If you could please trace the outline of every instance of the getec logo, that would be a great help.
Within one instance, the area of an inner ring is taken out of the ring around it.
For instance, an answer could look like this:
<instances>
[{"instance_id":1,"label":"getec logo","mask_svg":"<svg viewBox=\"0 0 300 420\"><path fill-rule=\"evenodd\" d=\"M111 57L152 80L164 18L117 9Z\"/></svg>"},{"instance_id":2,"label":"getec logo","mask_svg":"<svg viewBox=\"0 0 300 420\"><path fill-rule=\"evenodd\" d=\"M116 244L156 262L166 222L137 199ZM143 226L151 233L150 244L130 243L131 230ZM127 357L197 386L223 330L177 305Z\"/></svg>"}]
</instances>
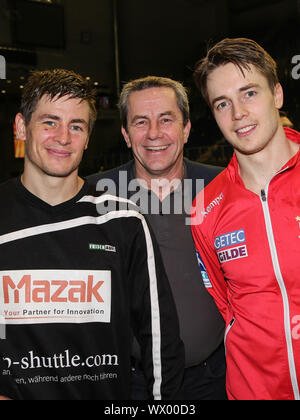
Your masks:
<instances>
[{"instance_id":1,"label":"getec logo","mask_svg":"<svg viewBox=\"0 0 300 420\"><path fill-rule=\"evenodd\" d=\"M246 242L246 238L244 228L239 230L235 231L219 236L215 238L215 248L217 252L218 258L220 263L224 263L229 261L236 260L242 258L248 257L248 253L247 246L241 244ZM222 250L229 247L233 247L225 250Z\"/></svg>"},{"instance_id":2,"label":"getec logo","mask_svg":"<svg viewBox=\"0 0 300 420\"><path fill-rule=\"evenodd\" d=\"M6 79L6 63L5 56L4 58L1 54L0 57L0 79Z\"/></svg>"},{"instance_id":3,"label":"getec logo","mask_svg":"<svg viewBox=\"0 0 300 420\"><path fill-rule=\"evenodd\" d=\"M33 270L28 272L20 271L0 272L0 316L4 317L7 324L42 323L64 323L110 322L111 298L111 271L63 270Z\"/></svg>"}]
</instances>

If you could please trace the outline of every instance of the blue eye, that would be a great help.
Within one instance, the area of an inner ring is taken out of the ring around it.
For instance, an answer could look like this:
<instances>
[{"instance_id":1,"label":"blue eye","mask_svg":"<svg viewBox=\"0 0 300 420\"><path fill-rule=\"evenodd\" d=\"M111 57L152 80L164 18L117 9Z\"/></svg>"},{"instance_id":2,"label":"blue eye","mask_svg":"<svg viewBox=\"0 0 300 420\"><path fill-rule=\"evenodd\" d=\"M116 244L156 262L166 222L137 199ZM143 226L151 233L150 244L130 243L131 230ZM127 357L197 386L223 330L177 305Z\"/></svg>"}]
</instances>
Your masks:
<instances>
[{"instance_id":1,"label":"blue eye","mask_svg":"<svg viewBox=\"0 0 300 420\"><path fill-rule=\"evenodd\" d=\"M79 126L72 126L72 128L71 126L72 130L77 131L83 131L81 127Z\"/></svg>"},{"instance_id":2,"label":"blue eye","mask_svg":"<svg viewBox=\"0 0 300 420\"><path fill-rule=\"evenodd\" d=\"M250 98L256 95L257 93L254 91L250 91L246 93L246 96Z\"/></svg>"},{"instance_id":3,"label":"blue eye","mask_svg":"<svg viewBox=\"0 0 300 420\"><path fill-rule=\"evenodd\" d=\"M46 126L54 127L55 126L55 122L51 121L46 121L42 124L48 125Z\"/></svg>"},{"instance_id":4,"label":"blue eye","mask_svg":"<svg viewBox=\"0 0 300 420\"><path fill-rule=\"evenodd\" d=\"M223 102L218 105L217 106L217 110L221 110L225 108L227 108L225 107L229 104L228 103L224 101L225 102Z\"/></svg>"},{"instance_id":5,"label":"blue eye","mask_svg":"<svg viewBox=\"0 0 300 420\"><path fill-rule=\"evenodd\" d=\"M161 120L162 125L163 124L166 124L172 122L172 119L168 118L165 118Z\"/></svg>"},{"instance_id":6,"label":"blue eye","mask_svg":"<svg viewBox=\"0 0 300 420\"><path fill-rule=\"evenodd\" d=\"M140 120L135 123L136 127L142 127L146 126L147 123L146 120Z\"/></svg>"}]
</instances>

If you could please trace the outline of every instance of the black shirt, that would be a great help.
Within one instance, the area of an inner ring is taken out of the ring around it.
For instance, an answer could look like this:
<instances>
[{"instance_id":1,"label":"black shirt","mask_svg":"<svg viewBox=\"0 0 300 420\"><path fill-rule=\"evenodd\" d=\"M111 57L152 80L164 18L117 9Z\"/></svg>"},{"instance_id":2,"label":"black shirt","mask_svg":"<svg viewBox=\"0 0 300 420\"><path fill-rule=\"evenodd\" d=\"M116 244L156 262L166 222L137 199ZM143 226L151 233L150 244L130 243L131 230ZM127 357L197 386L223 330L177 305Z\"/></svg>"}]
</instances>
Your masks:
<instances>
[{"instance_id":1,"label":"black shirt","mask_svg":"<svg viewBox=\"0 0 300 420\"><path fill-rule=\"evenodd\" d=\"M142 363L147 378L149 394L158 399L174 398L182 380L184 361L183 346L180 340L176 311L157 245L143 216L135 209L123 209L118 198L105 195L86 183L76 197L57 206L51 206L32 194L24 188L19 178L0 185L1 204L0 210L0 314L6 323L6 339L0 341L0 394L15 399L46 400L75 399L130 399L130 361L133 330L142 348ZM104 202L111 210L100 216L96 206Z\"/></svg>"}]
</instances>

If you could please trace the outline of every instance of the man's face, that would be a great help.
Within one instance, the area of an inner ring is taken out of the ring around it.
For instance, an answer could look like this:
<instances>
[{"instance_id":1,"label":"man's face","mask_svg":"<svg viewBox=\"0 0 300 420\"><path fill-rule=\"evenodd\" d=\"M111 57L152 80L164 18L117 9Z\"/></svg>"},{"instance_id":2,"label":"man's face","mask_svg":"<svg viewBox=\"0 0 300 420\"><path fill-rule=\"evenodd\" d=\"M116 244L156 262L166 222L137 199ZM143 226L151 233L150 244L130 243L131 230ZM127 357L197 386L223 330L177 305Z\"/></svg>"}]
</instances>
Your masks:
<instances>
[{"instance_id":1,"label":"man's face","mask_svg":"<svg viewBox=\"0 0 300 420\"><path fill-rule=\"evenodd\" d=\"M215 118L224 136L231 145L235 148L236 152L246 155L251 155L259 152L265 149L276 136L279 130L280 125L279 114L278 110L283 106L283 94L281 86L278 83L273 92L271 89L266 78L251 64L250 71L244 70L244 76L238 67L231 63L220 67L213 71L208 78L207 85L209 100Z\"/></svg>"},{"instance_id":2,"label":"man's face","mask_svg":"<svg viewBox=\"0 0 300 420\"><path fill-rule=\"evenodd\" d=\"M80 163L85 149L87 148L89 137L88 125L89 121L89 106L87 102L82 102L78 99L71 99L67 96L59 99L54 98L51 102L49 97L45 95L39 102L28 126L26 126L22 115L18 114L16 118L16 125L19 138L26 141L26 148L25 167L53 177L67 177L78 169Z\"/></svg>"},{"instance_id":3,"label":"man's face","mask_svg":"<svg viewBox=\"0 0 300 420\"><path fill-rule=\"evenodd\" d=\"M150 88L145 90L130 93L129 102L129 110L127 118L128 126L128 132L122 127L122 132L128 147L132 148L136 163L137 173L144 173L153 176L165 177L182 169L183 149L188 140L190 129L190 121L184 128L182 114L177 104L176 95L172 88Z\"/></svg>"}]
</instances>

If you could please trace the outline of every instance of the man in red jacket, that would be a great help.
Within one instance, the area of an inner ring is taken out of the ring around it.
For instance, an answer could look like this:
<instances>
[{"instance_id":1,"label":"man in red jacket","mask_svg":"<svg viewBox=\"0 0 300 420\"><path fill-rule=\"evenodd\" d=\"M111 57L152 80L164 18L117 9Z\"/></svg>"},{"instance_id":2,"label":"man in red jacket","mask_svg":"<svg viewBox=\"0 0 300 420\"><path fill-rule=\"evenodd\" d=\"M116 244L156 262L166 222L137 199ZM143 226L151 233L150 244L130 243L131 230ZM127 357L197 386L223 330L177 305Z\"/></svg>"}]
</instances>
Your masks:
<instances>
[{"instance_id":1,"label":"man in red jacket","mask_svg":"<svg viewBox=\"0 0 300 420\"><path fill-rule=\"evenodd\" d=\"M229 166L206 188L204 207L196 208L192 228L204 283L216 302L225 319L227 327L225 336L228 369L227 390L230 399L263 399L268 400L299 399L300 357L299 325L300 317L299 248L300 242L300 134L290 129L284 129L281 123L279 111L283 104L283 91L278 81L276 64L267 52L255 42L247 39L225 39L213 47L204 59L197 63L195 81L209 105L224 136L234 148L235 153Z\"/></svg>"}]
</instances>

